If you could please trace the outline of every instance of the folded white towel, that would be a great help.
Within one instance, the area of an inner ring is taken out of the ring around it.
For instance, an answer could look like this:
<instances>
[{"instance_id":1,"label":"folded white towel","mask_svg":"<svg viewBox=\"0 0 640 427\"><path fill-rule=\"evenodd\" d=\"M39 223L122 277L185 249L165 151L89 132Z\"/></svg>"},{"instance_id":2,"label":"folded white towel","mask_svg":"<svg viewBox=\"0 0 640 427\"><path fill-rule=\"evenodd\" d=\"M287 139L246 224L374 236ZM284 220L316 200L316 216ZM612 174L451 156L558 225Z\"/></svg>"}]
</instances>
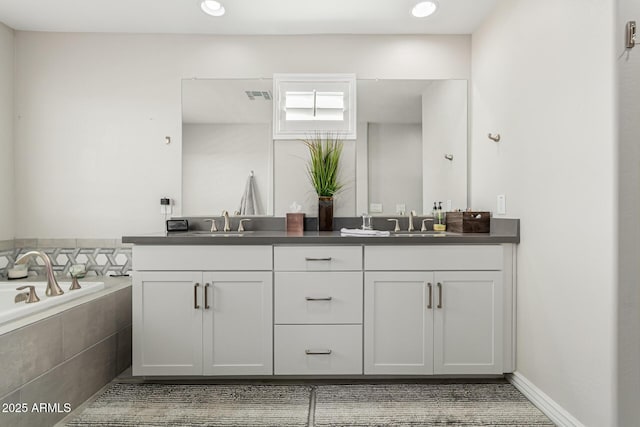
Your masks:
<instances>
[{"instance_id":1,"label":"folded white towel","mask_svg":"<svg viewBox=\"0 0 640 427\"><path fill-rule=\"evenodd\" d=\"M341 230L341 235L348 236L373 236L371 237L380 236L389 236L391 232L387 231L371 230L353 229L349 229L343 228Z\"/></svg>"}]
</instances>

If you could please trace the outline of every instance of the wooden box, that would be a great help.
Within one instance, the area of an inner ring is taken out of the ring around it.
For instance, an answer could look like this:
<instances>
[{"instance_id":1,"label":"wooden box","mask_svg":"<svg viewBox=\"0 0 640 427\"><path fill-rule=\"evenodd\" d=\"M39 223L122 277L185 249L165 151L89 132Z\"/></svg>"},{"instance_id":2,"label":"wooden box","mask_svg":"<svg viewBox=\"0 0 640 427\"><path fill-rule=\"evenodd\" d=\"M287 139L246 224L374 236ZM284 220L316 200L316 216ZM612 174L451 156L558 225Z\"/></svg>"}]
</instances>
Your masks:
<instances>
[{"instance_id":1,"label":"wooden box","mask_svg":"<svg viewBox=\"0 0 640 427\"><path fill-rule=\"evenodd\" d=\"M286 213L286 230L288 234L302 235L304 231L304 223L305 213Z\"/></svg>"},{"instance_id":2,"label":"wooden box","mask_svg":"<svg viewBox=\"0 0 640 427\"><path fill-rule=\"evenodd\" d=\"M453 232L474 233L490 233L490 212L478 211L465 211L463 212L447 212L446 217L447 231Z\"/></svg>"}]
</instances>

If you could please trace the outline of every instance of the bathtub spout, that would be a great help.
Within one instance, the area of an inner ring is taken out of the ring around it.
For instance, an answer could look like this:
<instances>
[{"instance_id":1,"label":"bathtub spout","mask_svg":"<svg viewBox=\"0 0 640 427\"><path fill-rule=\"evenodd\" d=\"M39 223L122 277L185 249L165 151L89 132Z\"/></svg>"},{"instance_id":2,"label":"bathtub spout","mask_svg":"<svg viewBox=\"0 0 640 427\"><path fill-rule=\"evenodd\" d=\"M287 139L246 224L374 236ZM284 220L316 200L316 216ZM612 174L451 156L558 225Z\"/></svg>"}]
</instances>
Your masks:
<instances>
[{"instance_id":1,"label":"bathtub spout","mask_svg":"<svg viewBox=\"0 0 640 427\"><path fill-rule=\"evenodd\" d=\"M29 259L33 257L38 256L43 259L46 274L47 278L46 296L55 296L62 295L64 292L58 284L54 274L53 269L52 263L50 259L46 253L39 251L29 251L21 256L16 260L15 264L23 264L27 263Z\"/></svg>"}]
</instances>

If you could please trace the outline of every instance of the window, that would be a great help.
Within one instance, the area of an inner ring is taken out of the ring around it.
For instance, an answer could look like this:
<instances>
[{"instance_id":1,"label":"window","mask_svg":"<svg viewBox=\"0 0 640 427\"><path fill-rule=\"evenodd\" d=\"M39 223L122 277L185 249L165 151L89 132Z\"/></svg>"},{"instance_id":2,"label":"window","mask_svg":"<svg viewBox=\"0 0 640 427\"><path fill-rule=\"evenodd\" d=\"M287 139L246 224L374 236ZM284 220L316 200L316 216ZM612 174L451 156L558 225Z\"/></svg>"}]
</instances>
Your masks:
<instances>
[{"instance_id":1,"label":"window","mask_svg":"<svg viewBox=\"0 0 640 427\"><path fill-rule=\"evenodd\" d=\"M339 134L345 139L355 139L356 135L355 125L356 121L355 75L351 74L328 75L322 74L276 74L274 78L274 89L276 108L274 108L274 139L293 139L304 138L315 132L335 132Z\"/></svg>"}]
</instances>

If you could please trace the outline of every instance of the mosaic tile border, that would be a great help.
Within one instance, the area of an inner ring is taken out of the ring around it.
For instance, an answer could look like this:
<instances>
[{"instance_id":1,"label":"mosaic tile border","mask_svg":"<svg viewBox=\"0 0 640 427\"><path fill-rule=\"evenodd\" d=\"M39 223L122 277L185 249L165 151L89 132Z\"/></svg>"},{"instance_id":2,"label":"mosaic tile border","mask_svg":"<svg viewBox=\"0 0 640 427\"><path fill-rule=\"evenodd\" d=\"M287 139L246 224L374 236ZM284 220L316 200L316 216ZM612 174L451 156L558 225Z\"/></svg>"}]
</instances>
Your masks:
<instances>
[{"instance_id":1,"label":"mosaic tile border","mask_svg":"<svg viewBox=\"0 0 640 427\"><path fill-rule=\"evenodd\" d=\"M68 276L69 268L75 264L85 264L88 276L107 276L111 274L119 275L126 274L131 270L132 258L132 251L131 247L107 248L76 248L40 248L36 249L46 253L52 261L53 269L57 276L62 277ZM8 268L13 266L16 259L21 255L36 248L32 247L25 247L0 251L0 279L6 280ZM44 275L44 266L42 260L38 258L29 261L29 275Z\"/></svg>"}]
</instances>

